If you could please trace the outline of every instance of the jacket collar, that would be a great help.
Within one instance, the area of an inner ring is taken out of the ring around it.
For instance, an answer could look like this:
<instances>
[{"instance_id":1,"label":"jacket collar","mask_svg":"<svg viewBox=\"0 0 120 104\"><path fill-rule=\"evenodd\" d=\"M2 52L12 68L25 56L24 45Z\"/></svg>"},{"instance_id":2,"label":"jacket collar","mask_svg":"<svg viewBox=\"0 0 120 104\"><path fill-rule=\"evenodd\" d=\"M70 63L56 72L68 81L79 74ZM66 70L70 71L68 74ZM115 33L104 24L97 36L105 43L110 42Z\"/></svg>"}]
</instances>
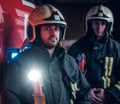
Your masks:
<instances>
[{"instance_id":1,"label":"jacket collar","mask_svg":"<svg viewBox=\"0 0 120 104\"><path fill-rule=\"evenodd\" d=\"M56 48L55 46L54 54L53 52L52 58L56 57L56 58L60 57L65 53L65 49L64 48L59 46L58 44ZM32 46L35 47L36 47L40 50L44 51L44 52L47 56L47 53L50 57L49 53L44 46L44 45L39 44L35 43L34 42Z\"/></svg>"}]
</instances>

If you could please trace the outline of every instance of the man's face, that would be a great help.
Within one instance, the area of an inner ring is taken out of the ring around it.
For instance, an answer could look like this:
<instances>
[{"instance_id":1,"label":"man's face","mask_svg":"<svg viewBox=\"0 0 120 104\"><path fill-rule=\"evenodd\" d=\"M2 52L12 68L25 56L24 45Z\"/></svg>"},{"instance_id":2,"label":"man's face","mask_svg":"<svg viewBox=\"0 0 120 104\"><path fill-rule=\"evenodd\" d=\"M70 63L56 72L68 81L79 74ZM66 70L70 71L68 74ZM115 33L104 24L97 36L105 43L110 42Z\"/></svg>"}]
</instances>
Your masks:
<instances>
[{"instance_id":1,"label":"man's face","mask_svg":"<svg viewBox=\"0 0 120 104\"><path fill-rule=\"evenodd\" d=\"M45 45L50 48L55 48L57 45L59 41L60 37L60 27L58 26L50 25L46 26L48 25L44 26L42 26L41 29L41 38Z\"/></svg>"},{"instance_id":2,"label":"man's face","mask_svg":"<svg viewBox=\"0 0 120 104\"><path fill-rule=\"evenodd\" d=\"M95 34L98 38L100 38L104 36L106 27L106 22L101 20L93 20L92 23L92 27Z\"/></svg>"}]
</instances>

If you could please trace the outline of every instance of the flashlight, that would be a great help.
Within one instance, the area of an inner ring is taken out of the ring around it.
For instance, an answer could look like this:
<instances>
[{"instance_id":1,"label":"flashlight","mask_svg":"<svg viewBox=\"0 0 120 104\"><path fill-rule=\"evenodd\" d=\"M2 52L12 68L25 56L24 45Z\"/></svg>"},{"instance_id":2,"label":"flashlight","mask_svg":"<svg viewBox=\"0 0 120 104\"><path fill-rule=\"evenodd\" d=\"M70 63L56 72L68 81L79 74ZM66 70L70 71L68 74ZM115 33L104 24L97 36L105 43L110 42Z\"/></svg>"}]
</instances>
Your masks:
<instances>
[{"instance_id":1,"label":"flashlight","mask_svg":"<svg viewBox=\"0 0 120 104\"><path fill-rule=\"evenodd\" d=\"M28 75L28 77L32 82L33 80L34 95L33 93L34 99L34 104L45 104L45 98L42 91L43 84L42 81L42 75L40 71L41 70L31 70Z\"/></svg>"}]
</instances>

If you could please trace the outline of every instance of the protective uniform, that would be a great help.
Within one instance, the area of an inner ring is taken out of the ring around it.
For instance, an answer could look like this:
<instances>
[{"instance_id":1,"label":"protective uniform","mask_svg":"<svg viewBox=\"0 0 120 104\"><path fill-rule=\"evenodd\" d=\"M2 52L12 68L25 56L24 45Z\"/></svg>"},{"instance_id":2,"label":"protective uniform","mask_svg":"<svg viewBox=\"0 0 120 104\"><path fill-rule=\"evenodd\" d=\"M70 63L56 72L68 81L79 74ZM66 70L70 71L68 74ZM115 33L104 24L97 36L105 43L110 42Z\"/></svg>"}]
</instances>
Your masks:
<instances>
[{"instance_id":1,"label":"protective uniform","mask_svg":"<svg viewBox=\"0 0 120 104\"><path fill-rule=\"evenodd\" d=\"M86 17L86 36L85 36L82 38L81 38L70 47L68 53L75 58L77 62L80 66L84 66L83 73L84 73L87 80L93 89L94 88L104 88L105 90L105 104L120 104L120 63L120 44L115 41L109 37L113 27L113 19L112 12L107 8L103 6L96 6L94 7L88 11L88 13ZM102 20L107 22L107 27L105 36L99 41L97 41L95 36L93 32L91 32L91 21L97 19ZM83 61L84 59L84 63L82 63ZM83 56L84 53L84 58Z\"/></svg>"},{"instance_id":2,"label":"protective uniform","mask_svg":"<svg viewBox=\"0 0 120 104\"><path fill-rule=\"evenodd\" d=\"M82 74L75 60L65 52L64 48L60 47L59 45L56 47L52 57L50 55L41 41L35 38L34 39L36 40L30 39L34 41L31 48L19 54L16 60L11 62L6 66L4 76L4 84L5 91L6 93L5 98L7 98L5 103L3 104L33 104L34 102L32 94L33 94L33 88L32 84L28 79L28 72L32 69L30 68L35 68L39 69L42 73L43 85L43 91L45 95L46 103L47 104L91 104L89 97L90 86L89 85L85 78ZM60 25L62 29L63 33L65 31L66 23L63 18L61 14L59 13L57 9L50 5L45 5L43 6L38 8L33 11L29 18L29 28L31 28L34 35L35 36L32 37L37 37L38 33L35 31L41 30L37 28L42 25L47 25L51 24L56 25ZM40 13L42 15L43 13L43 17L39 18L35 17L35 16L39 17ZM35 12L39 14L37 15L33 16ZM45 14L44 11L47 11L48 14ZM35 20L38 19L37 23L33 20ZM28 33L28 35L32 35L30 34ZM62 37L65 37L62 35L61 33ZM31 18L34 17L36 18Z\"/></svg>"}]
</instances>

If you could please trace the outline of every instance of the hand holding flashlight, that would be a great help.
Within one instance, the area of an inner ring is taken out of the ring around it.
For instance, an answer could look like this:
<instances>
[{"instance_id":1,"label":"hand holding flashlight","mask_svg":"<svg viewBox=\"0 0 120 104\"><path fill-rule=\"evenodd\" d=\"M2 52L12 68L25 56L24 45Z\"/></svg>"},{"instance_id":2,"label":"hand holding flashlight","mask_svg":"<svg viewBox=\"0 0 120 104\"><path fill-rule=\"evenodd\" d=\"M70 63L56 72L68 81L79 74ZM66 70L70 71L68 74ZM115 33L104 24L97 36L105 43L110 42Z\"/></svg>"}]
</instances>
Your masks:
<instances>
[{"instance_id":1,"label":"hand holding flashlight","mask_svg":"<svg viewBox=\"0 0 120 104\"><path fill-rule=\"evenodd\" d=\"M34 95L33 93L34 99L34 104L46 104L44 95L42 91L43 84L42 81L42 75L39 70L34 70L30 71L28 75L29 79L33 81Z\"/></svg>"}]
</instances>

